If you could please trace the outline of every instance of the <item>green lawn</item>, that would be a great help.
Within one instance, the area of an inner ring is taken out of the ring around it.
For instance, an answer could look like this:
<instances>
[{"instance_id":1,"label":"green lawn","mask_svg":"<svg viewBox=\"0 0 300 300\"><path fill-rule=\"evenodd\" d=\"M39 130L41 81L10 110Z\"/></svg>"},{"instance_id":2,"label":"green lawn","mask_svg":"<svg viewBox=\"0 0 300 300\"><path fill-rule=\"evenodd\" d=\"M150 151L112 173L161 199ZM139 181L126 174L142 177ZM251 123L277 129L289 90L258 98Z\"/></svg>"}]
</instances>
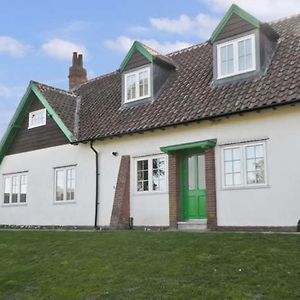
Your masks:
<instances>
[{"instance_id":1,"label":"green lawn","mask_svg":"<svg viewBox=\"0 0 300 300\"><path fill-rule=\"evenodd\" d=\"M300 299L300 235L282 234L250 234L208 233L204 234L194 233L126 231L114 232L96 232L0 231L0 299L285 299Z\"/></svg>"}]
</instances>

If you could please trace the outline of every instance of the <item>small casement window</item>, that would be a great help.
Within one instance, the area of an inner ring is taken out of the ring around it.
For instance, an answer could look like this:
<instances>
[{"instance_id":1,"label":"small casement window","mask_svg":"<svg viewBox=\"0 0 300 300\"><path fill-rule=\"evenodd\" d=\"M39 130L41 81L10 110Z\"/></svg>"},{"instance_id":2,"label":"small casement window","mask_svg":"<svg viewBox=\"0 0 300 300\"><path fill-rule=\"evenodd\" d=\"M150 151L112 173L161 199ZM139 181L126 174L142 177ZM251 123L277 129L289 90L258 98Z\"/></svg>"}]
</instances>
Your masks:
<instances>
[{"instance_id":1,"label":"small casement window","mask_svg":"<svg viewBox=\"0 0 300 300\"><path fill-rule=\"evenodd\" d=\"M217 65L218 79L236 75L247 72L252 71L256 69L255 54L255 38L254 34L252 34L247 36L220 44L217 45Z\"/></svg>"},{"instance_id":2,"label":"small casement window","mask_svg":"<svg viewBox=\"0 0 300 300\"><path fill-rule=\"evenodd\" d=\"M70 167L59 168L55 169L55 201L58 202L63 202L74 201L75 199L75 192L76 174L76 170L74 166L70 166Z\"/></svg>"},{"instance_id":3,"label":"small casement window","mask_svg":"<svg viewBox=\"0 0 300 300\"><path fill-rule=\"evenodd\" d=\"M136 160L136 192L155 192L159 191L162 192L166 190L166 164L165 157L149 157Z\"/></svg>"},{"instance_id":4,"label":"small casement window","mask_svg":"<svg viewBox=\"0 0 300 300\"><path fill-rule=\"evenodd\" d=\"M223 150L223 183L224 187L240 187L262 185L266 185L266 158L265 143L248 144L225 147Z\"/></svg>"},{"instance_id":5,"label":"small casement window","mask_svg":"<svg viewBox=\"0 0 300 300\"><path fill-rule=\"evenodd\" d=\"M41 109L29 113L29 125L28 127L29 129L37 127L46 125L46 109Z\"/></svg>"},{"instance_id":6,"label":"small casement window","mask_svg":"<svg viewBox=\"0 0 300 300\"><path fill-rule=\"evenodd\" d=\"M145 98L150 97L150 67L148 67L136 71L125 74L125 88L124 93L125 99L125 103L128 102L139 100Z\"/></svg>"},{"instance_id":7,"label":"small casement window","mask_svg":"<svg viewBox=\"0 0 300 300\"><path fill-rule=\"evenodd\" d=\"M4 195L3 202L5 205L22 203L26 203L27 199L27 173L17 173L15 174L5 175L3 179L4 185Z\"/></svg>"}]
</instances>

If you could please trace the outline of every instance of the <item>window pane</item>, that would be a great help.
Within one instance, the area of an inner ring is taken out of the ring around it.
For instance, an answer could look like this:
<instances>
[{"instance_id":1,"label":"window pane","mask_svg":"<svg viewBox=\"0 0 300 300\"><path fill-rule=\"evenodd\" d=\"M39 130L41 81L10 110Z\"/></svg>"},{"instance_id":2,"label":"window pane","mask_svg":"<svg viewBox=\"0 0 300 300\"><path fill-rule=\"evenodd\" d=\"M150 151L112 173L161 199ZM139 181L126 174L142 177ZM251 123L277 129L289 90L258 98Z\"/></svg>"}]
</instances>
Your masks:
<instances>
[{"instance_id":1,"label":"window pane","mask_svg":"<svg viewBox=\"0 0 300 300\"><path fill-rule=\"evenodd\" d=\"M225 162L225 172L226 174L234 172L233 171L233 164L230 160L229 162Z\"/></svg>"},{"instance_id":2,"label":"window pane","mask_svg":"<svg viewBox=\"0 0 300 300\"><path fill-rule=\"evenodd\" d=\"M240 152L241 154L240 148L234 148L233 151L233 160L240 160L240 155L241 157Z\"/></svg>"},{"instance_id":3,"label":"window pane","mask_svg":"<svg viewBox=\"0 0 300 300\"><path fill-rule=\"evenodd\" d=\"M263 171L259 171L257 172L256 173L256 182L259 184L263 184L265 182L265 178L264 173Z\"/></svg>"},{"instance_id":4,"label":"window pane","mask_svg":"<svg viewBox=\"0 0 300 300\"><path fill-rule=\"evenodd\" d=\"M4 203L6 204L10 202L11 185L11 177L6 177L4 180Z\"/></svg>"},{"instance_id":5,"label":"window pane","mask_svg":"<svg viewBox=\"0 0 300 300\"><path fill-rule=\"evenodd\" d=\"M56 170L56 201L63 201L64 199L65 180L65 170Z\"/></svg>"},{"instance_id":6,"label":"window pane","mask_svg":"<svg viewBox=\"0 0 300 300\"><path fill-rule=\"evenodd\" d=\"M195 190L196 186L195 187L196 176L195 178L196 172L196 157L194 156L188 158L188 189L191 190Z\"/></svg>"},{"instance_id":7,"label":"window pane","mask_svg":"<svg viewBox=\"0 0 300 300\"><path fill-rule=\"evenodd\" d=\"M224 151L225 161L232 161L233 158L232 153L232 149L225 149Z\"/></svg>"},{"instance_id":8,"label":"window pane","mask_svg":"<svg viewBox=\"0 0 300 300\"><path fill-rule=\"evenodd\" d=\"M46 124L46 111L45 109L41 109L30 113L29 116L29 127L34 127L41 126Z\"/></svg>"},{"instance_id":9,"label":"window pane","mask_svg":"<svg viewBox=\"0 0 300 300\"><path fill-rule=\"evenodd\" d=\"M165 159L163 158L157 158L152 160L152 173L153 171L152 178L152 190L155 191L161 191L165 189Z\"/></svg>"},{"instance_id":10,"label":"window pane","mask_svg":"<svg viewBox=\"0 0 300 300\"><path fill-rule=\"evenodd\" d=\"M256 158L263 158L264 156L264 149L263 145L257 145L255 149L255 152Z\"/></svg>"},{"instance_id":11,"label":"window pane","mask_svg":"<svg viewBox=\"0 0 300 300\"><path fill-rule=\"evenodd\" d=\"M237 147L235 148L225 149L224 152L224 160L225 158L224 165L224 171L225 185L227 186L234 185L238 185L242 184L241 167L241 148Z\"/></svg>"},{"instance_id":12,"label":"window pane","mask_svg":"<svg viewBox=\"0 0 300 300\"><path fill-rule=\"evenodd\" d=\"M67 169L66 176L67 176L66 181L67 179L67 187L66 200L74 200L75 198L75 169Z\"/></svg>"},{"instance_id":13,"label":"window pane","mask_svg":"<svg viewBox=\"0 0 300 300\"><path fill-rule=\"evenodd\" d=\"M149 190L148 179L148 160L139 160L141 161L137 161L137 191L147 191Z\"/></svg>"},{"instance_id":14,"label":"window pane","mask_svg":"<svg viewBox=\"0 0 300 300\"><path fill-rule=\"evenodd\" d=\"M254 68L253 67L252 62L252 39L248 38L248 39L241 41L238 44L238 48L239 66L239 71L243 71Z\"/></svg>"},{"instance_id":15,"label":"window pane","mask_svg":"<svg viewBox=\"0 0 300 300\"><path fill-rule=\"evenodd\" d=\"M12 176L12 201L10 202L15 203L19 202L18 201L19 185L19 177L17 176Z\"/></svg>"},{"instance_id":16,"label":"window pane","mask_svg":"<svg viewBox=\"0 0 300 300\"><path fill-rule=\"evenodd\" d=\"M139 95L140 97L147 96L148 94L148 85L149 80L148 75L148 71L143 71L139 73Z\"/></svg>"},{"instance_id":17,"label":"window pane","mask_svg":"<svg viewBox=\"0 0 300 300\"><path fill-rule=\"evenodd\" d=\"M220 55L221 75L227 75L233 73L234 69L233 56L233 44L229 44L231 45L224 46L220 48Z\"/></svg>"},{"instance_id":18,"label":"window pane","mask_svg":"<svg viewBox=\"0 0 300 300\"><path fill-rule=\"evenodd\" d=\"M247 159L251 158L255 158L255 147L253 146L250 146L246 147L246 157Z\"/></svg>"},{"instance_id":19,"label":"window pane","mask_svg":"<svg viewBox=\"0 0 300 300\"><path fill-rule=\"evenodd\" d=\"M255 159L248 159L247 162L247 171L254 171L256 170L255 163Z\"/></svg>"},{"instance_id":20,"label":"window pane","mask_svg":"<svg viewBox=\"0 0 300 300\"><path fill-rule=\"evenodd\" d=\"M27 194L27 175L21 175L20 178L20 201L21 203L25 203L26 202Z\"/></svg>"},{"instance_id":21,"label":"window pane","mask_svg":"<svg viewBox=\"0 0 300 300\"><path fill-rule=\"evenodd\" d=\"M254 172L247 172L247 183L250 184L256 183L256 173Z\"/></svg>"},{"instance_id":22,"label":"window pane","mask_svg":"<svg viewBox=\"0 0 300 300\"><path fill-rule=\"evenodd\" d=\"M205 159L204 155L201 155L197 157L198 159L198 189L206 189L206 185L205 168Z\"/></svg>"},{"instance_id":23,"label":"window pane","mask_svg":"<svg viewBox=\"0 0 300 300\"><path fill-rule=\"evenodd\" d=\"M230 186L233 185L233 178L232 174L226 174L225 177L225 184L226 186Z\"/></svg>"},{"instance_id":24,"label":"window pane","mask_svg":"<svg viewBox=\"0 0 300 300\"><path fill-rule=\"evenodd\" d=\"M254 184L256 183L261 184L265 182L265 166L264 149L264 145L252 145L254 146L250 146L246 147L247 169L247 183L250 184Z\"/></svg>"},{"instance_id":25,"label":"window pane","mask_svg":"<svg viewBox=\"0 0 300 300\"><path fill-rule=\"evenodd\" d=\"M234 173L233 176L233 181L234 185L240 185L241 183L241 174L239 173Z\"/></svg>"},{"instance_id":26,"label":"window pane","mask_svg":"<svg viewBox=\"0 0 300 300\"><path fill-rule=\"evenodd\" d=\"M233 172L236 173L240 173L241 171L240 162L238 159L237 161L233 161Z\"/></svg>"},{"instance_id":27,"label":"window pane","mask_svg":"<svg viewBox=\"0 0 300 300\"><path fill-rule=\"evenodd\" d=\"M127 100L135 99L136 97L136 75L135 74L127 76Z\"/></svg>"}]
</instances>

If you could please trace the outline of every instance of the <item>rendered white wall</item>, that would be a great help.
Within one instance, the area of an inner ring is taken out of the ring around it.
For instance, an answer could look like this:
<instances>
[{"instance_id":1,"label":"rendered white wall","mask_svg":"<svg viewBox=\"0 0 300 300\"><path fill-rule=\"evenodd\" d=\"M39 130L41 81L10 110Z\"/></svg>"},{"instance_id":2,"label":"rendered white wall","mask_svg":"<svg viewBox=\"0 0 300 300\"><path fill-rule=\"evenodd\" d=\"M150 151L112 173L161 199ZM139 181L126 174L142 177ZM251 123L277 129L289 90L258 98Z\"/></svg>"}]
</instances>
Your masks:
<instances>
[{"instance_id":1,"label":"rendered white wall","mask_svg":"<svg viewBox=\"0 0 300 300\"><path fill-rule=\"evenodd\" d=\"M28 186L27 205L7 206L3 206L3 176L0 177L0 224L19 225L68 225L93 226L94 222L95 188L95 172L94 155L88 147L83 145L77 146L66 145L56 147L13 155L5 157L0 167L0 174L10 173L24 171L28 171ZM76 178L75 203L54 203L54 168L68 165L76 165Z\"/></svg>"},{"instance_id":2,"label":"rendered white wall","mask_svg":"<svg viewBox=\"0 0 300 300\"><path fill-rule=\"evenodd\" d=\"M121 156L126 155L131 155L131 215L134 219L134 226L169 226L169 198L168 193L136 194L133 167L133 158L145 155L160 154L160 146L165 146L209 139L217 138L219 143L265 137L269 138L267 142L267 156L268 186L263 188L231 190L223 190L221 182L221 175L220 146L216 146L216 162L217 208L218 225L223 226L295 226L300 216L300 106L293 107L283 107L275 111L271 110L259 113L252 113L212 122L207 121L192 125L151 132L96 142L95 146L99 152L100 179L99 194L99 225L109 226L110 221ZM0 204L0 224L14 224L63 225L93 225L94 216L95 186L95 158L88 145L72 146L68 145L9 156L6 157L0 167L0 175L12 172L29 170L28 205L17 207L4 207ZM53 186L54 177L53 167L77 163L76 204L53 204ZM0 181L1 194L0 200L3 204L2 175ZM111 154L115 151L119 153L117 157Z\"/></svg>"},{"instance_id":3,"label":"rendered white wall","mask_svg":"<svg viewBox=\"0 0 300 300\"><path fill-rule=\"evenodd\" d=\"M208 121L188 126L184 126L166 130L158 130L152 133L122 137L95 143L100 153L100 199L101 203L100 224L105 225L109 224L120 160L121 155L130 155L132 165L134 157L161 153L159 147L209 139L218 138L218 144L228 141L238 141L256 138L268 137L267 146L267 156L268 186L263 188L254 188L234 190L223 190L221 182L221 173L220 146L216 146L216 176L218 225L223 226L295 226L297 221L300 217L300 133L300 106L284 107L275 111L270 110L259 113L252 113L212 122ZM133 172L131 169L131 215L134 219L134 225L164 226L169 224L169 199L168 194L135 194L135 186ZM112 155L113 150L119 153L117 158Z\"/></svg>"}]
</instances>

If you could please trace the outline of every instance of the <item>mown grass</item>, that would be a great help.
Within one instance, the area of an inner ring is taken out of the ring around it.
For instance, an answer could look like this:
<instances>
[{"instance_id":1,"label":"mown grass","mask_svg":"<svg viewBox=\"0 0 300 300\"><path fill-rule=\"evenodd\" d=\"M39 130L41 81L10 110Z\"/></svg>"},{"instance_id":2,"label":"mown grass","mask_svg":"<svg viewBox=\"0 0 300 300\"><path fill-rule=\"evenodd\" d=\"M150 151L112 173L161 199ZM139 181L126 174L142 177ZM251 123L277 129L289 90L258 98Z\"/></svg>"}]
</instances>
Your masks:
<instances>
[{"instance_id":1,"label":"mown grass","mask_svg":"<svg viewBox=\"0 0 300 300\"><path fill-rule=\"evenodd\" d=\"M274 234L185 233L173 232L141 232L137 231L109 232L1 231L0 236L0 299L300 299L300 235Z\"/></svg>"}]
</instances>

